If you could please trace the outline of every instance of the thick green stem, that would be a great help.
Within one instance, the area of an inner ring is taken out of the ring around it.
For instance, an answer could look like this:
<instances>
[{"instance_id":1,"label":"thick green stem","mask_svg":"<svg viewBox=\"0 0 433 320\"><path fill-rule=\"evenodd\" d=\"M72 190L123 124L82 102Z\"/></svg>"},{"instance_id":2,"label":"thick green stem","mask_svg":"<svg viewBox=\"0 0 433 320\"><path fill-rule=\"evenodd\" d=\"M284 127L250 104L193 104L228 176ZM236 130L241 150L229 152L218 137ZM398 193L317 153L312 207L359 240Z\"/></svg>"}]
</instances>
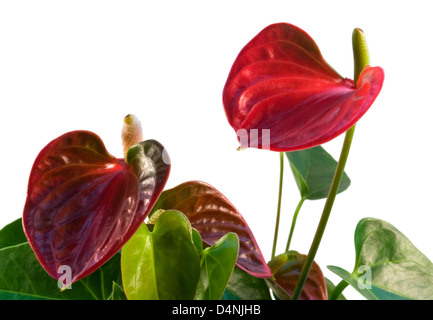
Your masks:
<instances>
[{"instance_id":1,"label":"thick green stem","mask_svg":"<svg viewBox=\"0 0 433 320\"><path fill-rule=\"evenodd\" d=\"M348 282L344 281L346 280L341 280L339 284L334 288L330 297L328 297L328 300L337 300L341 294L348 285Z\"/></svg>"},{"instance_id":2,"label":"thick green stem","mask_svg":"<svg viewBox=\"0 0 433 320\"><path fill-rule=\"evenodd\" d=\"M329 192L316 233L297 283L292 295L292 300L296 300L299 296L306 281L318 249L327 224L338 189L344 171L355 129L355 125L346 132L345 138L339 160Z\"/></svg>"},{"instance_id":3,"label":"thick green stem","mask_svg":"<svg viewBox=\"0 0 433 320\"><path fill-rule=\"evenodd\" d=\"M296 223L298 214L300 210L305 199L306 198L302 197L298 204L292 219L292 222L290 232L287 243L285 252L289 251L289 249L291 241Z\"/></svg>"},{"instance_id":4,"label":"thick green stem","mask_svg":"<svg viewBox=\"0 0 433 320\"><path fill-rule=\"evenodd\" d=\"M280 218L281 207L282 193L283 182L284 162L284 153L280 151L280 172L279 185L278 204L276 221L275 228L273 244L272 253L272 258L276 257L275 256L276 247L278 235L279 226Z\"/></svg>"},{"instance_id":5,"label":"thick green stem","mask_svg":"<svg viewBox=\"0 0 433 320\"><path fill-rule=\"evenodd\" d=\"M347 160L356 125L355 125L347 131L345 137L339 160L323 211L317 230L302 270L295 288L292 295L291 300L297 300L307 279L309 273L326 227L339 186ZM354 63L354 80L356 84L358 78L363 69L370 63L368 48L365 36L362 30L358 28L355 28L352 35L352 40Z\"/></svg>"}]
</instances>

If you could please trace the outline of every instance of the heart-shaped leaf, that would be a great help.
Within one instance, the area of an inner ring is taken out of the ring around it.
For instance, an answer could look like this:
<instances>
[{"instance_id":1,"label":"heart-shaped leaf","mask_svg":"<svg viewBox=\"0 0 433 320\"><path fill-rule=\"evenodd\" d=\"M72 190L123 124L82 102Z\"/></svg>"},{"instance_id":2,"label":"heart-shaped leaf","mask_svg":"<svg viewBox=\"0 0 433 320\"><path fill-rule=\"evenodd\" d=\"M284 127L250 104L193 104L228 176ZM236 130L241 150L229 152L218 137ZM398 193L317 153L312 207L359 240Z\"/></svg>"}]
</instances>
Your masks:
<instances>
[{"instance_id":1,"label":"heart-shaped leaf","mask_svg":"<svg viewBox=\"0 0 433 320\"><path fill-rule=\"evenodd\" d=\"M313 39L304 31L297 27L286 23L277 23L266 27L247 44L238 55L231 69L223 91L223 103L228 121L236 132L242 148L253 147L281 151L293 151L320 145L336 137L350 128L365 114L380 92L384 78L383 70L379 67L366 67L361 73L356 84L352 80L343 78L326 63Z\"/></svg>"},{"instance_id":2,"label":"heart-shaped leaf","mask_svg":"<svg viewBox=\"0 0 433 320\"><path fill-rule=\"evenodd\" d=\"M337 166L337 162L321 145L308 149L290 152L285 152L288 159L302 198L311 200L322 199L327 197L334 175ZM350 184L350 179L344 171L338 190L339 194L348 188Z\"/></svg>"},{"instance_id":3,"label":"heart-shaped leaf","mask_svg":"<svg viewBox=\"0 0 433 320\"><path fill-rule=\"evenodd\" d=\"M170 170L170 165L165 163L162 156L164 149L161 144L153 140L144 141L131 148L126 162L122 159L117 159L109 154L100 138L96 134L86 131L73 131L65 134L54 140L43 149L35 160L29 180L27 199L23 215L24 230L30 244L42 266L54 278L58 278L58 269L65 265L72 270L71 283L83 278L97 269L112 257L134 233L146 217L163 189Z\"/></svg>"},{"instance_id":4,"label":"heart-shaped leaf","mask_svg":"<svg viewBox=\"0 0 433 320\"><path fill-rule=\"evenodd\" d=\"M142 224L134 235L122 248L121 266L124 289L129 300L174 300L181 299L188 300L193 299L199 278L200 268L200 256L192 240L192 228L187 218L180 211L166 210L158 219L151 232L148 225Z\"/></svg>"},{"instance_id":5,"label":"heart-shaped leaf","mask_svg":"<svg viewBox=\"0 0 433 320\"><path fill-rule=\"evenodd\" d=\"M356 227L355 236L356 261L354 271L350 273L341 268L333 266L327 267L346 281L368 299L375 300L399 300L406 299L429 300L433 299L433 263L412 244L402 233L389 223L378 219L366 218L360 221Z\"/></svg>"},{"instance_id":6,"label":"heart-shaped leaf","mask_svg":"<svg viewBox=\"0 0 433 320\"><path fill-rule=\"evenodd\" d=\"M16 220L3 227L0 231L0 249L2 248L11 246L27 242L27 239L24 233L22 223L22 218L20 218Z\"/></svg>"},{"instance_id":7,"label":"heart-shaped leaf","mask_svg":"<svg viewBox=\"0 0 433 320\"><path fill-rule=\"evenodd\" d=\"M174 188L164 191L159 198L153 209L151 214L159 209L174 209L183 212L188 218L192 225L200 234L204 242L209 245L213 245L225 234L232 232L238 235L240 244L237 265L252 275L263 278L271 276L270 270L265 261L258 245L251 231L243 217L224 195L209 184L199 181L190 181L181 184Z\"/></svg>"},{"instance_id":8,"label":"heart-shaped leaf","mask_svg":"<svg viewBox=\"0 0 433 320\"><path fill-rule=\"evenodd\" d=\"M220 300L224 292L235 266L239 250L239 241L237 235L234 233L229 233L225 235L212 246L205 249L201 252L200 263L200 277L194 299L199 300Z\"/></svg>"},{"instance_id":9,"label":"heart-shaped leaf","mask_svg":"<svg viewBox=\"0 0 433 320\"><path fill-rule=\"evenodd\" d=\"M111 288L112 282L122 283L120 268L120 253L115 254L112 258L96 271L84 279L76 282L68 289L61 291L57 280L50 277L42 267L28 243L25 242L20 244L0 249L0 300L28 300L32 299L43 300L97 300L108 299L111 293ZM60 272L58 275L63 276Z\"/></svg>"},{"instance_id":10,"label":"heart-shaped leaf","mask_svg":"<svg viewBox=\"0 0 433 320\"><path fill-rule=\"evenodd\" d=\"M289 251L273 258L269 263L273 274L272 278L265 280L271 288L280 300L288 300L293 292L306 259L306 255L301 254L295 251ZM299 300L328 300L326 282L320 267L314 262L312 266L306 282L300 295Z\"/></svg>"}]
</instances>

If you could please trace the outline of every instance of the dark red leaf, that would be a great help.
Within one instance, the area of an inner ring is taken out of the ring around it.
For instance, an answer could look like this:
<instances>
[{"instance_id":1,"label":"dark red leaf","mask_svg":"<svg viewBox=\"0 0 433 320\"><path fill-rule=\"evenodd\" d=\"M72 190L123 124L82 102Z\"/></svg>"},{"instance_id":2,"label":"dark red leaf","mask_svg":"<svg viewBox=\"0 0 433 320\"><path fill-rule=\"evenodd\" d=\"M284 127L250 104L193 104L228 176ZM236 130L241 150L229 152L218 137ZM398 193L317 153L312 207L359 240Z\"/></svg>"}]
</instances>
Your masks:
<instances>
[{"instance_id":1,"label":"dark red leaf","mask_svg":"<svg viewBox=\"0 0 433 320\"><path fill-rule=\"evenodd\" d=\"M169 190L163 192L152 210L153 213L158 209L168 210L172 209L181 211L187 216L190 221L192 227L196 229L207 244L212 245L228 232L233 232L238 235L240 243L239 256L237 261L237 265L250 274L257 277L263 278L271 276L270 270L265 261L253 234L242 216L226 197L209 184L199 181L189 181Z\"/></svg>"},{"instance_id":2,"label":"dark red leaf","mask_svg":"<svg viewBox=\"0 0 433 320\"><path fill-rule=\"evenodd\" d=\"M285 300L290 298L296 285L306 259L306 255L301 254L295 251L289 251L274 258L269 264L271 268L273 275L272 279L266 279L267 282L279 299ZM313 262L310 272L298 300L328 300L327 289L325 279L321 270L317 263Z\"/></svg>"},{"instance_id":3,"label":"dark red leaf","mask_svg":"<svg viewBox=\"0 0 433 320\"><path fill-rule=\"evenodd\" d=\"M117 159L109 154L100 138L93 133L85 131L73 131L65 134L54 140L43 149L35 160L29 180L28 193L23 215L23 226L29 242L42 266L53 278L58 279L64 272L58 273L59 266L68 266L71 271L71 283L76 281L90 274L111 258L133 234L146 217L162 191L171 167L162 160L163 146L154 140L144 141L131 148L128 158L129 165L122 159Z\"/></svg>"},{"instance_id":4,"label":"dark red leaf","mask_svg":"<svg viewBox=\"0 0 433 320\"><path fill-rule=\"evenodd\" d=\"M379 67L366 67L359 76L356 86L352 80L342 77L331 68L323 58L317 46L307 33L295 26L285 23L278 23L266 27L241 50L232 67L223 91L223 102L228 121L237 133L241 147L253 147L281 151L293 151L313 147L329 141L349 129L365 114L380 92L384 78L383 70Z\"/></svg>"}]
</instances>

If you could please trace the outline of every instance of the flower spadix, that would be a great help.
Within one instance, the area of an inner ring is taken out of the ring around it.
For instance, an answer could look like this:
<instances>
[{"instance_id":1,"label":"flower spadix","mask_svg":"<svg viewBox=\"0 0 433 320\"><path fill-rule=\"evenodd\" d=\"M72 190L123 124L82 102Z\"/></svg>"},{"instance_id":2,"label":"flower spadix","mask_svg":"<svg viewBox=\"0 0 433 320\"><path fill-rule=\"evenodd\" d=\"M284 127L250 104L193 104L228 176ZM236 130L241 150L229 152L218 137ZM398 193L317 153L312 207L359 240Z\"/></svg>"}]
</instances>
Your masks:
<instances>
[{"instance_id":1,"label":"flower spadix","mask_svg":"<svg viewBox=\"0 0 433 320\"><path fill-rule=\"evenodd\" d=\"M223 102L227 119L236 132L240 143L240 148L254 147L276 151L291 151L309 148L328 142L353 126L368 110L381 90L384 78L383 68L366 66L356 81L340 76L323 58L317 45L307 33L299 28L287 23L277 23L267 27L254 37L239 53L232 66L223 91Z\"/></svg>"},{"instance_id":2,"label":"flower spadix","mask_svg":"<svg viewBox=\"0 0 433 320\"><path fill-rule=\"evenodd\" d=\"M143 140L143 135L142 130L141 123L138 118L138 117L132 114L128 114L128 115L124 117L124 121L121 133L121 137L122 141L124 156L125 160L127 157L127 153L132 146L138 143Z\"/></svg>"}]
</instances>

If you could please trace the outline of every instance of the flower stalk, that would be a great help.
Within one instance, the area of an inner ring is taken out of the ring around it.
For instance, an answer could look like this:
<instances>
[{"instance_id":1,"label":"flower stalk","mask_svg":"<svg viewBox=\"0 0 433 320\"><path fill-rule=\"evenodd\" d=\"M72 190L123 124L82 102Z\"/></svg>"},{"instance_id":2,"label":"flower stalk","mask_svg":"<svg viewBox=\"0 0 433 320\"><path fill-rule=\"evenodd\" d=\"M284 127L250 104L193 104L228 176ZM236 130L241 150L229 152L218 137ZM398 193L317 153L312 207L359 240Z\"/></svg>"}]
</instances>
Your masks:
<instances>
[{"instance_id":1,"label":"flower stalk","mask_svg":"<svg viewBox=\"0 0 433 320\"><path fill-rule=\"evenodd\" d=\"M270 257L274 258L275 257L276 247L278 235L280 218L281 207L282 193L283 182L284 164L284 153L280 151L280 171L279 184L278 203L276 221L275 227L273 244L272 251L272 256Z\"/></svg>"},{"instance_id":2,"label":"flower stalk","mask_svg":"<svg viewBox=\"0 0 433 320\"><path fill-rule=\"evenodd\" d=\"M326 227L337 193L347 160L352 142L356 124L346 132L345 137L337 166L331 186L328 195L317 230L302 270L292 295L291 300L297 300L304 286L313 263ZM353 31L352 40L354 63L354 80L356 84L358 78L363 69L370 64L367 44L365 36L362 30L357 28Z\"/></svg>"}]
</instances>

